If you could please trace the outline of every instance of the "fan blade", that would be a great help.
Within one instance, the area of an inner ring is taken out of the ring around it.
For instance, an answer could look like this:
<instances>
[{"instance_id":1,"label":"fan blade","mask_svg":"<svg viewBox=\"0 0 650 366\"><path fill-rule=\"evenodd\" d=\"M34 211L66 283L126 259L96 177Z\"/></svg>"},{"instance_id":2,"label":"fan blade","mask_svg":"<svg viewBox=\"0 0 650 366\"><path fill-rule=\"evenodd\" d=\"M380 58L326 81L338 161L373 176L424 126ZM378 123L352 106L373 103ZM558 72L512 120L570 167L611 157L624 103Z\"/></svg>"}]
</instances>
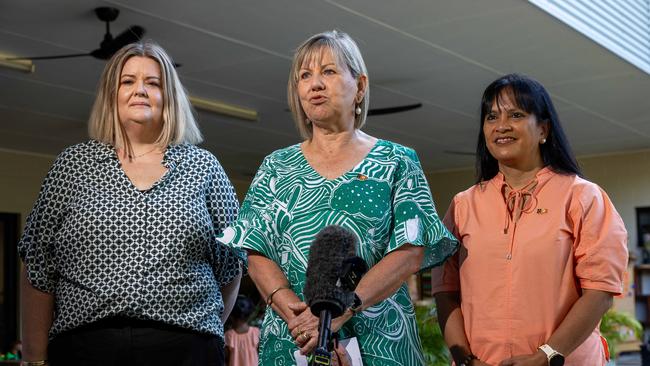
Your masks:
<instances>
[{"instance_id":1,"label":"fan blade","mask_svg":"<svg viewBox=\"0 0 650 366\"><path fill-rule=\"evenodd\" d=\"M145 28L138 26L131 26L126 30L118 35L109 42L106 43L102 43L102 47L93 51L90 53L93 57L105 60L109 58L120 49L126 45L139 41L145 33Z\"/></svg>"},{"instance_id":2,"label":"fan blade","mask_svg":"<svg viewBox=\"0 0 650 366\"><path fill-rule=\"evenodd\" d=\"M41 60L58 59L71 58L78 57L89 56L92 54L88 53L83 53L79 54L75 54L59 55L47 56L25 57L17 57L11 58L5 59L9 61L18 60Z\"/></svg>"},{"instance_id":3,"label":"fan blade","mask_svg":"<svg viewBox=\"0 0 650 366\"><path fill-rule=\"evenodd\" d=\"M422 107L422 103L418 103L414 104L400 106L383 108L370 109L368 112L368 116L379 115L389 114L402 112Z\"/></svg>"}]
</instances>

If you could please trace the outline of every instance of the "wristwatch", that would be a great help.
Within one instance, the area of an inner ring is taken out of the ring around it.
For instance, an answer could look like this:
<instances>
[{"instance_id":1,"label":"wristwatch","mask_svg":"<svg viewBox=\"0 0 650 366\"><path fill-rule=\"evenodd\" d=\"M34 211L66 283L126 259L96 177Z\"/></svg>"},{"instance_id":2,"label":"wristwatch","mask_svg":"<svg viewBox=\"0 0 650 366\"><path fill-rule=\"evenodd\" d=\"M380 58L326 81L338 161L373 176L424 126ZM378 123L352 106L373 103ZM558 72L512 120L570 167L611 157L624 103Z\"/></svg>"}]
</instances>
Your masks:
<instances>
[{"instance_id":1,"label":"wristwatch","mask_svg":"<svg viewBox=\"0 0 650 366\"><path fill-rule=\"evenodd\" d=\"M565 359L564 355L557 351L547 344L544 344L539 347L538 347L541 351L545 353L547 357L549 366L563 366L565 361Z\"/></svg>"},{"instance_id":2,"label":"wristwatch","mask_svg":"<svg viewBox=\"0 0 650 366\"><path fill-rule=\"evenodd\" d=\"M471 353L470 353L462 359L458 365L459 366L470 366L473 360L478 360L478 357Z\"/></svg>"},{"instance_id":3,"label":"wristwatch","mask_svg":"<svg viewBox=\"0 0 650 366\"><path fill-rule=\"evenodd\" d=\"M361 311L362 305L362 301L355 291L353 297L353 301L350 307L350 309L355 315L359 313Z\"/></svg>"}]
</instances>

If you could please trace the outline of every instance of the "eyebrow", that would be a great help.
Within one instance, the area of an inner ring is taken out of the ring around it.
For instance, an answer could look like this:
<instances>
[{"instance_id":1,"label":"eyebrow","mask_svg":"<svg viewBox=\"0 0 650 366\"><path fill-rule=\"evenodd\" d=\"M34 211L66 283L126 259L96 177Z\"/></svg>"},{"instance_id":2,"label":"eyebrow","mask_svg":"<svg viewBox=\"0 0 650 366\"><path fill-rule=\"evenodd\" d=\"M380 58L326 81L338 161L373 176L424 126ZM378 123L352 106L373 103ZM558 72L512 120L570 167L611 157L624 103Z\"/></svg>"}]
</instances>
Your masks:
<instances>
[{"instance_id":1,"label":"eyebrow","mask_svg":"<svg viewBox=\"0 0 650 366\"><path fill-rule=\"evenodd\" d=\"M120 78L127 77L137 77L133 74L122 74L120 77ZM161 79L161 77L155 76L146 76L145 79Z\"/></svg>"},{"instance_id":2,"label":"eyebrow","mask_svg":"<svg viewBox=\"0 0 650 366\"><path fill-rule=\"evenodd\" d=\"M336 66L338 65L334 62L329 63L320 65L321 68L328 66ZM307 67L305 67L301 66L300 70L311 70Z\"/></svg>"},{"instance_id":3,"label":"eyebrow","mask_svg":"<svg viewBox=\"0 0 650 366\"><path fill-rule=\"evenodd\" d=\"M498 113L502 111L508 112L512 112L517 111L525 112L522 108L516 107L507 109L501 108L493 108L487 113Z\"/></svg>"}]
</instances>

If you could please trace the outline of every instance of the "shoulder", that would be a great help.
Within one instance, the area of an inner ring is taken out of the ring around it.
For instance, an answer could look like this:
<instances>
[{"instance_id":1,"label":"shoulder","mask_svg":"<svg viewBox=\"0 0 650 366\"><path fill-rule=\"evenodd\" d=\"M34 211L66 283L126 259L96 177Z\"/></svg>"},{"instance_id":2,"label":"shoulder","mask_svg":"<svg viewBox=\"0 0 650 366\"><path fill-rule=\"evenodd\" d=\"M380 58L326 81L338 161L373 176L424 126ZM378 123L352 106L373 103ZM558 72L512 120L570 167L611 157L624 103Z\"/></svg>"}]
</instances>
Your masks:
<instances>
[{"instance_id":1,"label":"shoulder","mask_svg":"<svg viewBox=\"0 0 650 366\"><path fill-rule=\"evenodd\" d=\"M177 151L184 156L193 160L197 159L201 161L213 162L218 163L218 160L215 155L211 152L203 148L187 143L176 145L172 145L171 148Z\"/></svg>"},{"instance_id":2,"label":"shoulder","mask_svg":"<svg viewBox=\"0 0 650 366\"><path fill-rule=\"evenodd\" d=\"M388 157L393 159L400 160L406 159L409 160L419 161L417 154L415 150L409 147L393 142L386 140L378 140L374 149L376 151L384 154Z\"/></svg>"},{"instance_id":3,"label":"shoulder","mask_svg":"<svg viewBox=\"0 0 650 366\"><path fill-rule=\"evenodd\" d=\"M301 156L302 152L301 151L300 144L295 144L290 146L280 149L274 151L265 157L264 161L270 163L281 163L290 161L297 158Z\"/></svg>"},{"instance_id":4,"label":"shoulder","mask_svg":"<svg viewBox=\"0 0 650 366\"><path fill-rule=\"evenodd\" d=\"M88 161L89 160L97 159L101 160L105 156L107 156L112 153L113 149L111 145L94 140L88 140L88 141L72 145L61 151L55 160L54 165L59 167L68 166L73 166L79 163Z\"/></svg>"}]
</instances>

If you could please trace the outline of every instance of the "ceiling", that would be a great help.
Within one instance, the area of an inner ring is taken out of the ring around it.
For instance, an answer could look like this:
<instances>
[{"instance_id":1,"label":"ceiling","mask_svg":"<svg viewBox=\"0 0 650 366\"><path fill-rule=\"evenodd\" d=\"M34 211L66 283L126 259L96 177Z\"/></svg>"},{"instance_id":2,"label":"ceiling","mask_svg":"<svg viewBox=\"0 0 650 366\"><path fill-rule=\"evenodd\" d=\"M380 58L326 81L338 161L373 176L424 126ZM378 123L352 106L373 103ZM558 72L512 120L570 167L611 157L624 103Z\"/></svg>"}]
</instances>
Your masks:
<instances>
[{"instance_id":1,"label":"ceiling","mask_svg":"<svg viewBox=\"0 0 650 366\"><path fill-rule=\"evenodd\" d=\"M426 172L473 166L473 156L448 153L474 150L480 97L485 86L504 73L517 72L532 75L550 90L577 155L590 155L650 148L650 76L523 0L386 1L366 0L331 1L303 0L252 1L196 0L184 2L167 0L110 1L86 0L5 0L0 3L0 52L23 56L50 55L91 51L99 46L105 28L92 11L97 6L116 6L122 12L110 28L114 35L132 25L142 25L147 31L146 37L159 42L182 67L178 69L185 87L195 96L248 107L259 111L259 121L250 122L199 111L199 122L205 137L204 147L216 154L233 180L248 181L266 153L300 141L286 104L286 83L293 49L312 34L337 28L348 33L359 43L369 71L371 109L420 102L424 107L413 111L367 118L366 133L416 148ZM86 122L104 62L89 57L35 62L37 72L30 74L0 68L0 149L55 155L70 144L86 140Z\"/></svg>"}]
</instances>

